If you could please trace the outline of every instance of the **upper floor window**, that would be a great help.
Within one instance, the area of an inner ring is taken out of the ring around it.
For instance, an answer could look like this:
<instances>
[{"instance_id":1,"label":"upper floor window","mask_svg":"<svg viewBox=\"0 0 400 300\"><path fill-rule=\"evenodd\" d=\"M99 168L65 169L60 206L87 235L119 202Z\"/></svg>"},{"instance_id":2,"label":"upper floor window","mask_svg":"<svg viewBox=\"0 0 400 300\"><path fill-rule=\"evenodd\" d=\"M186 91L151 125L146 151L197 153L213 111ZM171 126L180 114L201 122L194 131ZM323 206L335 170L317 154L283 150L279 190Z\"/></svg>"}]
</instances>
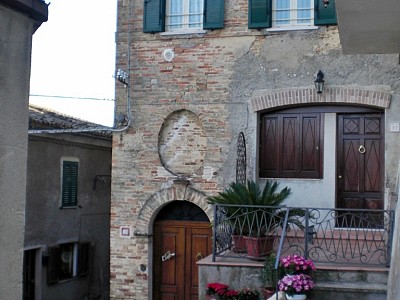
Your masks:
<instances>
[{"instance_id":1,"label":"upper floor window","mask_svg":"<svg viewBox=\"0 0 400 300\"><path fill-rule=\"evenodd\" d=\"M249 0L249 28L268 28L272 27L276 29L296 29L301 28L301 29L317 25L331 25L336 24L335 0L330 0L328 5L326 7L323 0Z\"/></svg>"},{"instance_id":2,"label":"upper floor window","mask_svg":"<svg viewBox=\"0 0 400 300\"><path fill-rule=\"evenodd\" d=\"M203 0L190 0L186 1L182 0L166 0L166 31L175 31L191 29L195 28L202 29L203 17Z\"/></svg>"},{"instance_id":3,"label":"upper floor window","mask_svg":"<svg viewBox=\"0 0 400 300\"><path fill-rule=\"evenodd\" d=\"M261 115L260 142L260 149L259 162L260 160L259 174L261 178L322 178L322 158L323 132L321 114L317 112L298 113L292 110L275 113L268 113Z\"/></svg>"},{"instance_id":4,"label":"upper floor window","mask_svg":"<svg viewBox=\"0 0 400 300\"><path fill-rule=\"evenodd\" d=\"M284 26L309 25L313 25L314 11L312 0L273 0L273 10L272 8L273 15L272 17L273 27Z\"/></svg>"},{"instance_id":5,"label":"upper floor window","mask_svg":"<svg viewBox=\"0 0 400 300\"><path fill-rule=\"evenodd\" d=\"M205 29L216 29L224 27L224 0L144 0L144 19L143 32L153 33L158 32L185 33L190 33Z\"/></svg>"},{"instance_id":6,"label":"upper floor window","mask_svg":"<svg viewBox=\"0 0 400 300\"><path fill-rule=\"evenodd\" d=\"M78 170L79 162L75 159L71 158L69 159L62 159L61 164L61 207L65 208L66 207L77 207L78 179Z\"/></svg>"}]
</instances>

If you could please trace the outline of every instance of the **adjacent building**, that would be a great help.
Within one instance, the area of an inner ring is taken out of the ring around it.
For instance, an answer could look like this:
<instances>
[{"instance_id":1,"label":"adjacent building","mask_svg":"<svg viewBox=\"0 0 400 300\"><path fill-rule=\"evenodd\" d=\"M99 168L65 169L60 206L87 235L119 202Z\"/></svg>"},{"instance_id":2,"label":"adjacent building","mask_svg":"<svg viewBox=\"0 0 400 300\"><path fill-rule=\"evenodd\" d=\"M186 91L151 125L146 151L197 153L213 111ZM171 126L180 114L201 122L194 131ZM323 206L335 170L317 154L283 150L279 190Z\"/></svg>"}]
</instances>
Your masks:
<instances>
[{"instance_id":1,"label":"adjacent building","mask_svg":"<svg viewBox=\"0 0 400 300\"><path fill-rule=\"evenodd\" d=\"M45 1L37 0L26 1L22 0L0 0L0 102L2 107L0 111L0 202L2 206L2 214L0 218L0 262L2 269L0 276L0 294L2 299L22 299L22 293L24 225L25 221L26 173L28 135L27 131L28 125L28 102L31 58L32 36L42 23L47 21L48 11Z\"/></svg>"},{"instance_id":2,"label":"adjacent building","mask_svg":"<svg viewBox=\"0 0 400 300\"><path fill-rule=\"evenodd\" d=\"M58 130L58 134L48 133L30 133L28 143L27 187L25 219L24 264L24 299L107 299L109 295L109 237L110 215L111 163L111 132L99 131L75 133L69 133L68 130L83 128L96 128L98 125L67 116L40 107L29 105L29 128L32 132L49 129Z\"/></svg>"},{"instance_id":3,"label":"adjacent building","mask_svg":"<svg viewBox=\"0 0 400 300\"><path fill-rule=\"evenodd\" d=\"M397 201L398 179L400 90L398 54L343 55L334 0L280 1L255 0L219 1L174 1L166 0L128 1L118 0L117 67L128 74L126 83L118 82L116 86L117 113L130 122L127 130L114 134L112 163L110 299L196 299L199 291L196 262L210 253L210 222L213 217L206 197L222 190L239 177L258 180L275 179L294 191L287 205L326 208L394 209ZM322 91L315 88L315 80L325 83Z\"/></svg>"}]
</instances>

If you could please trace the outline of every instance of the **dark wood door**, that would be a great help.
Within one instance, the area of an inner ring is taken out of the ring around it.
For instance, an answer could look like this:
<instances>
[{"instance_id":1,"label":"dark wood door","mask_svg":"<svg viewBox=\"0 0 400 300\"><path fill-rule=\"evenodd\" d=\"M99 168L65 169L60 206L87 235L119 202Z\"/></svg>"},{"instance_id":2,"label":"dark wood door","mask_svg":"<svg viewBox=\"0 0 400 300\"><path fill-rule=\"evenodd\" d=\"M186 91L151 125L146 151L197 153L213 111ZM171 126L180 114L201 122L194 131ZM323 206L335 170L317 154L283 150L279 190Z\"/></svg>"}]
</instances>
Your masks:
<instances>
[{"instance_id":1,"label":"dark wood door","mask_svg":"<svg viewBox=\"0 0 400 300\"><path fill-rule=\"evenodd\" d=\"M183 300L188 299L193 300L198 299L198 270L197 261L211 254L211 242L212 232L209 222L175 221L156 221L154 227L154 248L153 265L154 300Z\"/></svg>"},{"instance_id":2,"label":"dark wood door","mask_svg":"<svg viewBox=\"0 0 400 300\"><path fill-rule=\"evenodd\" d=\"M337 178L337 207L349 209L383 209L383 185L384 157L384 133L383 114L378 113L374 114L342 114L338 115L338 142L337 157L338 161Z\"/></svg>"}]
</instances>

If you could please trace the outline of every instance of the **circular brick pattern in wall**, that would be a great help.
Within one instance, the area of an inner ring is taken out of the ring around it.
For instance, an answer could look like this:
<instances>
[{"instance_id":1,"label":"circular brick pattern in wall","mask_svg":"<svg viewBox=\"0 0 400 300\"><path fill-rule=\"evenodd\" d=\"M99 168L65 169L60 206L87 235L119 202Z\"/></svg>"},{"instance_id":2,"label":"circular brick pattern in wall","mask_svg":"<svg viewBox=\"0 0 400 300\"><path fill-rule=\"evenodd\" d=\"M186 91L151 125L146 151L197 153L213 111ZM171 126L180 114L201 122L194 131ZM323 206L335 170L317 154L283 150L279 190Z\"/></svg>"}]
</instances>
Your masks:
<instances>
[{"instance_id":1,"label":"circular brick pattern in wall","mask_svg":"<svg viewBox=\"0 0 400 300\"><path fill-rule=\"evenodd\" d=\"M203 165L207 147L207 137L203 126L197 115L187 110L179 110L169 115L165 120L162 126L159 134L158 149L161 161L165 168L173 174L180 176L191 176L195 174L201 175L201 168Z\"/></svg>"}]
</instances>

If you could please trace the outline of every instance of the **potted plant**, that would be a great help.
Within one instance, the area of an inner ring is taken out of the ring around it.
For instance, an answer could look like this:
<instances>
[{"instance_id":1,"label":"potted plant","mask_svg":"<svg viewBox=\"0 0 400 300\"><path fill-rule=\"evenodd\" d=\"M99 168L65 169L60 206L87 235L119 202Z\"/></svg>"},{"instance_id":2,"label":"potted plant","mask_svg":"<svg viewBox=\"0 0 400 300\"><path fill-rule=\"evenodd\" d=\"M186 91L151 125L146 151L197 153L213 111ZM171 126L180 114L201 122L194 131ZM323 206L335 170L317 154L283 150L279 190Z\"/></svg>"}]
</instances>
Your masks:
<instances>
[{"instance_id":1,"label":"potted plant","mask_svg":"<svg viewBox=\"0 0 400 300\"><path fill-rule=\"evenodd\" d=\"M311 277L312 273L316 270L314 263L311 259L307 259L303 256L295 255L290 255L280 259L280 266L284 273L290 275L301 274L310 275Z\"/></svg>"},{"instance_id":2,"label":"potted plant","mask_svg":"<svg viewBox=\"0 0 400 300\"><path fill-rule=\"evenodd\" d=\"M207 298L205 299L217 299L217 296L220 295L224 295L228 289L229 287L228 285L216 282L212 282L214 283L208 283L206 286L206 292Z\"/></svg>"},{"instance_id":3,"label":"potted plant","mask_svg":"<svg viewBox=\"0 0 400 300\"><path fill-rule=\"evenodd\" d=\"M289 299L303 300L307 299L307 293L311 291L314 287L314 283L311 276L301 273L300 274L290 275L285 275L278 283L279 290L286 293L286 298Z\"/></svg>"},{"instance_id":4,"label":"potted plant","mask_svg":"<svg viewBox=\"0 0 400 300\"><path fill-rule=\"evenodd\" d=\"M260 276L261 281L263 285L263 290L262 288L263 294L265 299L269 299L273 295L274 295L277 290L277 284L279 279L283 276L282 269L278 264L278 269L275 269L275 264L277 259L275 251L271 253L265 257L264 265L261 271Z\"/></svg>"},{"instance_id":5,"label":"potted plant","mask_svg":"<svg viewBox=\"0 0 400 300\"><path fill-rule=\"evenodd\" d=\"M246 239L247 253L248 257L258 259L265 256L272 251L276 229L282 226L286 212L283 208L283 203L291 194L291 189L286 187L278 192L279 184L275 181L267 180L263 189L257 182L249 181L245 184L232 182L227 189L214 196L208 198L208 204L231 205L224 208L233 229L233 233L237 233ZM288 222L297 224L301 228L305 227L294 216L304 216L304 211L299 208L294 210L290 210ZM237 208L244 205L245 207Z\"/></svg>"}]
</instances>

